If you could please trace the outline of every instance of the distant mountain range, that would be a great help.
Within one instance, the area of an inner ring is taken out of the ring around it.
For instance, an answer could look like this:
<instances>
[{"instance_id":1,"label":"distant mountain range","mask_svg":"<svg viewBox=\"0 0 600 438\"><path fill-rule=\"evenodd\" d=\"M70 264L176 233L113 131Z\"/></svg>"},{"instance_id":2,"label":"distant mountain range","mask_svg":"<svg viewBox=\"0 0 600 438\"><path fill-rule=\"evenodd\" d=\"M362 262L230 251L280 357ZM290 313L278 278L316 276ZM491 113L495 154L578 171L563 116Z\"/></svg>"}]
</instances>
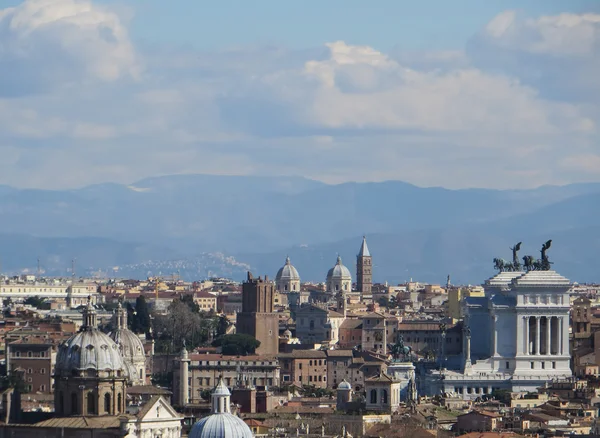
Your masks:
<instances>
[{"instance_id":1,"label":"distant mountain range","mask_svg":"<svg viewBox=\"0 0 600 438\"><path fill-rule=\"evenodd\" d=\"M541 244L551 237L554 242L549 254L557 270L577 282L600 281L596 260L600 247L600 184L577 184L565 186L547 186L531 190L505 190L422 188L398 181L329 185L298 177L259 177L180 175L145 179L131 185L101 184L75 190L55 191L20 189L0 185L0 258L4 272L35 271L38 256L43 269L50 274L63 275L69 272L72 258L76 258L76 273L105 272L109 275L138 276L179 273L183 278L196 279L211 275L225 275L240 279L249 266L257 274L274 276L288 253L304 280L321 281L339 253L353 272L362 234L366 234L374 261L374 280L395 283L411 279L441 283L449 273L453 283L479 283L493 274L492 257L510 258L509 247L518 241L524 241L522 254L538 256Z\"/></svg>"}]
</instances>

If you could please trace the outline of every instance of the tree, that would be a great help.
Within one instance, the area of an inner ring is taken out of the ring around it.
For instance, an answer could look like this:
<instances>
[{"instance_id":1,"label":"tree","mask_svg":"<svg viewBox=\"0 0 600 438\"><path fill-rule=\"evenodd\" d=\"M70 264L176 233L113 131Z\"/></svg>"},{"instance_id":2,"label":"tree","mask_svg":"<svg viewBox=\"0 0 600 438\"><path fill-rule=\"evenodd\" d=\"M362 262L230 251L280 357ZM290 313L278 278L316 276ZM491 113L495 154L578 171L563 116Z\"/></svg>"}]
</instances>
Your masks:
<instances>
[{"instance_id":1,"label":"tree","mask_svg":"<svg viewBox=\"0 0 600 438\"><path fill-rule=\"evenodd\" d=\"M135 315L135 311L132 305L128 302L126 304L127 316L128 328L134 332L136 332L137 327L136 326L137 320L136 322Z\"/></svg>"},{"instance_id":2,"label":"tree","mask_svg":"<svg viewBox=\"0 0 600 438\"><path fill-rule=\"evenodd\" d=\"M188 349L193 349L201 345L207 344L212 338L214 333L218 331L218 318L204 312L199 313L192 311L188 303L181 299L175 299L169 306L167 314L156 314L154 321L154 332L156 339L155 347L158 352L167 353L171 353L180 351L184 340Z\"/></svg>"},{"instance_id":3,"label":"tree","mask_svg":"<svg viewBox=\"0 0 600 438\"><path fill-rule=\"evenodd\" d=\"M389 307L390 301L387 296L383 296L378 299L378 304L382 307L390 308Z\"/></svg>"},{"instance_id":4,"label":"tree","mask_svg":"<svg viewBox=\"0 0 600 438\"><path fill-rule=\"evenodd\" d=\"M225 315L221 315L218 320L217 327L217 336L222 336L226 334L227 329L229 326L229 321Z\"/></svg>"},{"instance_id":5,"label":"tree","mask_svg":"<svg viewBox=\"0 0 600 438\"><path fill-rule=\"evenodd\" d=\"M199 313L200 309L199 305L194 301L193 296L192 294L186 294L181 297L181 302L182 302L188 306L193 313Z\"/></svg>"},{"instance_id":6,"label":"tree","mask_svg":"<svg viewBox=\"0 0 600 438\"><path fill-rule=\"evenodd\" d=\"M46 303L44 299L39 297L33 296L24 300L24 304L33 306L34 307L40 309L45 307Z\"/></svg>"},{"instance_id":7,"label":"tree","mask_svg":"<svg viewBox=\"0 0 600 438\"><path fill-rule=\"evenodd\" d=\"M140 295L136 300L135 311L134 317L135 323L134 325L137 333L148 333L150 328L151 324L150 314L148 308L147 303L144 296Z\"/></svg>"},{"instance_id":8,"label":"tree","mask_svg":"<svg viewBox=\"0 0 600 438\"><path fill-rule=\"evenodd\" d=\"M256 340L253 336L245 334L233 334L229 335L225 335L217 339L213 344L215 346L221 346L223 355L235 355L244 356L255 353L256 348L260 347L260 341Z\"/></svg>"}]
</instances>

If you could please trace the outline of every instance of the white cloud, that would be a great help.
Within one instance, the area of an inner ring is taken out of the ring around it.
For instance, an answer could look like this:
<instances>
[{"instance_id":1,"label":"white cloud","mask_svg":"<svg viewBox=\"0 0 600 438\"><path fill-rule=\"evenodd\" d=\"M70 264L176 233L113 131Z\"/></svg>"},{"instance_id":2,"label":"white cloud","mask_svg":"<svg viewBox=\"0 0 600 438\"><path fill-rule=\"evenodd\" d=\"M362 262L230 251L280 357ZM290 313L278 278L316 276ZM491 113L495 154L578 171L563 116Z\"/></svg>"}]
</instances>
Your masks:
<instances>
[{"instance_id":1,"label":"white cloud","mask_svg":"<svg viewBox=\"0 0 600 438\"><path fill-rule=\"evenodd\" d=\"M140 73L140 66L126 29L117 14L94 4L88 0L28 0L18 6L0 11L0 69L3 73L4 86L0 84L0 94L16 95L27 94L32 91L55 88L58 84L91 80L112 81L125 77L136 78Z\"/></svg>"},{"instance_id":2,"label":"white cloud","mask_svg":"<svg viewBox=\"0 0 600 438\"><path fill-rule=\"evenodd\" d=\"M465 52L384 53L371 47L337 41L318 48L299 51L273 47L250 47L213 53L171 48L137 52L119 15L86 0L29 0L17 7L0 10L0 76L0 141L0 155L10 157L10 165L1 165L1 183L42 187L69 187L105 181L130 182L151 175L177 173L251 174L266 173L302 175L331 182L399 179L423 185L509 187L600 179L600 171L596 171L600 99L591 99L600 88L593 75L597 66L594 16L560 16L526 20L511 11L497 16L474 37ZM568 49L573 44L580 46L574 54ZM23 183L23 168L31 176ZM56 168L73 169L57 175Z\"/></svg>"},{"instance_id":3,"label":"white cloud","mask_svg":"<svg viewBox=\"0 0 600 438\"><path fill-rule=\"evenodd\" d=\"M600 39L600 14L577 14L565 13L555 16L544 16L534 19L520 19L515 11L505 11L494 18L484 29L483 36L488 38L499 47L539 54L570 57L593 55L599 53L598 43Z\"/></svg>"},{"instance_id":4,"label":"white cloud","mask_svg":"<svg viewBox=\"0 0 600 438\"><path fill-rule=\"evenodd\" d=\"M545 96L566 101L583 101L596 103L600 98L600 83L597 79L600 75L600 14L572 14L566 13L554 16L544 16L537 18L524 18L513 11L506 11L498 15L479 33L472 38L467 47L468 56L475 65L485 70L492 70L519 77L523 82L536 88Z\"/></svg>"}]
</instances>

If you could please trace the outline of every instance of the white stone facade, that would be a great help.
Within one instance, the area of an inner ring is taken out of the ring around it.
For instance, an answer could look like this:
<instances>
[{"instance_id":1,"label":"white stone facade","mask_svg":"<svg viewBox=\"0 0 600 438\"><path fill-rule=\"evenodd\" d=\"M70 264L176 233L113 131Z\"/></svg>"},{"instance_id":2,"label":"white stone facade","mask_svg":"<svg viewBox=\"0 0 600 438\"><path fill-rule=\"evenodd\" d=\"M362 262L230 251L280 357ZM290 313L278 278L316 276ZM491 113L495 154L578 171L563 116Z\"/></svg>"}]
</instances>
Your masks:
<instances>
[{"instance_id":1,"label":"white stone facade","mask_svg":"<svg viewBox=\"0 0 600 438\"><path fill-rule=\"evenodd\" d=\"M569 280L554 271L532 271L528 272L503 272L485 282L486 299L473 300L473 305L465 299L465 326L472 328L472 333L465 336L464 363L461 371L444 370L442 380L439 372L433 372L427 377L428 385L427 392L434 393L440 392L461 395L465 398L471 398L490 393L496 389L507 389L513 391L534 391L548 381L571 376L569 349L569 291L571 287ZM470 362L470 340L476 348L475 363Z\"/></svg>"}]
</instances>

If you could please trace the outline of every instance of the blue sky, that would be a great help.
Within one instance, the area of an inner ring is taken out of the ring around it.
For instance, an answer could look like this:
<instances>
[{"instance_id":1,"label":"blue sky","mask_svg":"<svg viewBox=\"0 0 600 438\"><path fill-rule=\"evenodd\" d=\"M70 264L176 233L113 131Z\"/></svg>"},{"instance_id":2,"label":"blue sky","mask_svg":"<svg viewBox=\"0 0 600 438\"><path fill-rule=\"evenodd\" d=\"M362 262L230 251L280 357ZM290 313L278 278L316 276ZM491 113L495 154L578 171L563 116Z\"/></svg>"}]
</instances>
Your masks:
<instances>
[{"instance_id":1,"label":"blue sky","mask_svg":"<svg viewBox=\"0 0 600 438\"><path fill-rule=\"evenodd\" d=\"M600 2L587 0L559 1L361 1L347 0L309 1L69 0L0 0L0 183L24 187L65 188L103 182L131 183L148 176L185 173L299 175L327 182L401 180L424 186L507 188L600 181L600 82ZM70 172L56 172L67 166Z\"/></svg>"},{"instance_id":2,"label":"blue sky","mask_svg":"<svg viewBox=\"0 0 600 438\"><path fill-rule=\"evenodd\" d=\"M198 1L180 0L134 0L126 3L134 10L131 30L134 38L153 43L173 43L193 46L205 49L216 49L249 44L261 44L282 45L294 48L303 48L341 39L351 44L368 45L381 50L388 50L397 45L410 49L460 49L470 37L497 14L505 10L517 10L529 17L558 14L567 11L580 13L600 9L600 2L587 0L490 0L420 1L380 0L373 2L361 0L292 1L272 0L249 1L245 0ZM108 0L107 4L119 4Z\"/></svg>"}]
</instances>

